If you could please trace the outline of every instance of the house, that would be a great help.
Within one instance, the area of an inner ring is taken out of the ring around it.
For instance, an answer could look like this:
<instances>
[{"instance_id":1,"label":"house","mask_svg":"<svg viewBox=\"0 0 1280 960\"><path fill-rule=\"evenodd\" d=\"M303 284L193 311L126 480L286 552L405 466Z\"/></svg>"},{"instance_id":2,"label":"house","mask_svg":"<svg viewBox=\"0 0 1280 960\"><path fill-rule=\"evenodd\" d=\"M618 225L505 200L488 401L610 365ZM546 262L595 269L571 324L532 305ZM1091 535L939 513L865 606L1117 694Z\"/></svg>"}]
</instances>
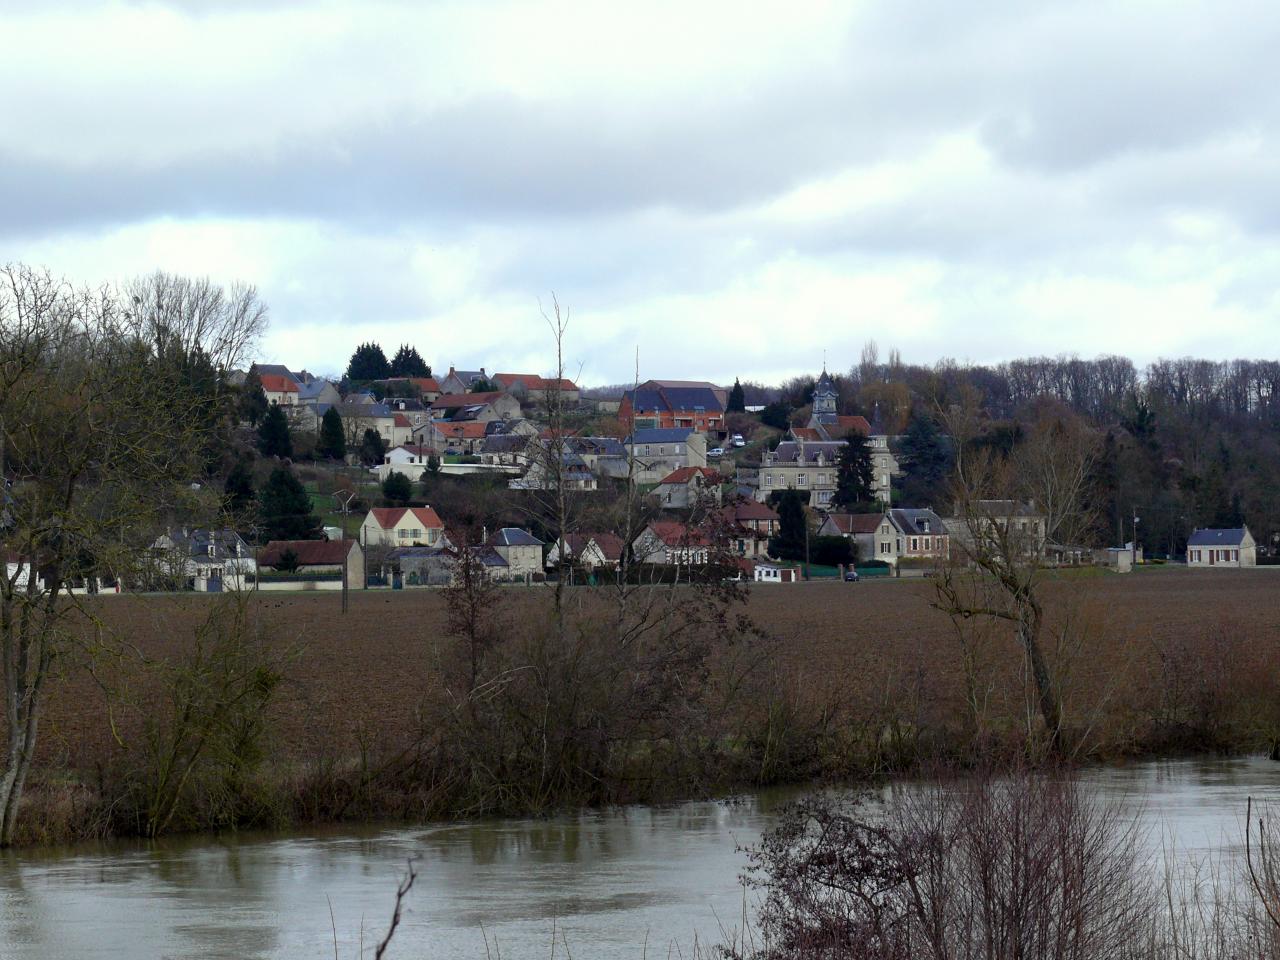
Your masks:
<instances>
[{"instance_id":1,"label":"house","mask_svg":"<svg viewBox=\"0 0 1280 960\"><path fill-rule=\"evenodd\" d=\"M838 414L838 393L833 380L824 368L815 385L812 413L806 427L791 429L791 439L813 442L830 442L844 440L854 434L868 437L873 471L872 491L875 498L886 504L891 503L891 478L902 475L900 466L890 447L889 437L880 420L878 406L874 422L868 422L866 418L858 415L847 416Z\"/></svg>"},{"instance_id":2,"label":"house","mask_svg":"<svg viewBox=\"0 0 1280 960\"><path fill-rule=\"evenodd\" d=\"M737 496L733 501L723 507L721 513L731 552L749 560L768 556L768 542L778 531L780 519L778 514L770 507L753 499Z\"/></svg>"},{"instance_id":3,"label":"house","mask_svg":"<svg viewBox=\"0 0 1280 960\"><path fill-rule=\"evenodd\" d=\"M487 437L486 423L481 421L465 421L429 420L412 430L413 444L434 450L437 454L442 455L447 452L468 455L475 455L481 452Z\"/></svg>"},{"instance_id":4,"label":"house","mask_svg":"<svg viewBox=\"0 0 1280 960\"><path fill-rule=\"evenodd\" d=\"M837 483L837 462L846 441L822 442L798 441L782 441L775 450L763 452L756 497L764 503L774 491L793 489L805 494L810 504L822 508L829 505L835 492Z\"/></svg>"},{"instance_id":5,"label":"house","mask_svg":"<svg viewBox=\"0 0 1280 960\"><path fill-rule=\"evenodd\" d=\"M624 393L619 409L619 419L632 425L632 430L685 428L690 431L723 433L727 391L708 382L699 381L651 380Z\"/></svg>"},{"instance_id":6,"label":"house","mask_svg":"<svg viewBox=\"0 0 1280 960\"><path fill-rule=\"evenodd\" d=\"M1188 540L1186 561L1189 566L1204 567L1252 567L1256 565L1256 544L1247 527L1223 529L1208 528L1195 530Z\"/></svg>"},{"instance_id":7,"label":"house","mask_svg":"<svg viewBox=\"0 0 1280 960\"><path fill-rule=\"evenodd\" d=\"M151 551L157 574L162 582L201 592L219 593L225 589L238 590L245 586L246 576L257 571L252 549L235 531L228 528L219 530L178 528L169 530L152 542Z\"/></svg>"},{"instance_id":8,"label":"house","mask_svg":"<svg viewBox=\"0 0 1280 960\"><path fill-rule=\"evenodd\" d=\"M395 414L402 414L414 428L430 420L427 403L420 399L416 398L388 397L385 402L388 408Z\"/></svg>"},{"instance_id":9,"label":"house","mask_svg":"<svg viewBox=\"0 0 1280 960\"><path fill-rule=\"evenodd\" d=\"M509 481L510 489L548 490L560 485L568 490L585 491L594 491L598 489L598 479L582 456L573 451L567 443L559 450L559 470L555 471L556 455L555 445L542 440L530 443L526 448L527 466L524 477Z\"/></svg>"},{"instance_id":10,"label":"house","mask_svg":"<svg viewBox=\"0 0 1280 960\"><path fill-rule=\"evenodd\" d=\"M359 542L354 540L295 540L291 541L271 541L258 552L258 568L263 574L258 581L258 589L340 589L344 582L349 590L364 587L364 551Z\"/></svg>"},{"instance_id":11,"label":"house","mask_svg":"<svg viewBox=\"0 0 1280 960\"><path fill-rule=\"evenodd\" d=\"M506 564L506 578L512 580L528 580L535 574L541 574L543 570L543 542L523 529L512 527L505 527L492 534L484 545L495 552Z\"/></svg>"},{"instance_id":12,"label":"house","mask_svg":"<svg viewBox=\"0 0 1280 960\"><path fill-rule=\"evenodd\" d=\"M620 537L611 533L574 533L565 535L563 539L566 558L587 571L591 571L599 568L614 569L620 566L625 545ZM552 540L545 562L547 569L554 569L560 565L560 539Z\"/></svg>"},{"instance_id":13,"label":"house","mask_svg":"<svg viewBox=\"0 0 1280 960\"><path fill-rule=\"evenodd\" d=\"M290 377L272 373L260 373L259 376L263 392L270 404L284 407L293 406L298 403L299 391L299 384Z\"/></svg>"},{"instance_id":14,"label":"house","mask_svg":"<svg viewBox=\"0 0 1280 960\"><path fill-rule=\"evenodd\" d=\"M703 532L694 527L675 521L653 521L637 536L632 545L633 555L638 563L665 565L701 565L708 563L711 543Z\"/></svg>"},{"instance_id":15,"label":"house","mask_svg":"<svg viewBox=\"0 0 1280 960\"><path fill-rule=\"evenodd\" d=\"M636 483L642 485L656 484L673 471L686 466L707 467L706 452L707 448L706 435L682 428L650 428L636 429L623 442L624 451L627 457L634 460L633 478Z\"/></svg>"},{"instance_id":16,"label":"house","mask_svg":"<svg viewBox=\"0 0 1280 960\"><path fill-rule=\"evenodd\" d=\"M1047 517L1032 504L1009 500L975 500L964 509L957 503L952 515L945 522L953 543L967 550L984 549L997 549L1002 551L1007 547L1016 555L1026 558L1039 558L1044 555L1047 536Z\"/></svg>"},{"instance_id":17,"label":"house","mask_svg":"<svg viewBox=\"0 0 1280 960\"><path fill-rule=\"evenodd\" d=\"M659 482L653 493L661 506L670 509L691 509L707 503L720 504L722 477L718 470L706 467L682 467L670 473Z\"/></svg>"},{"instance_id":18,"label":"house","mask_svg":"<svg viewBox=\"0 0 1280 960\"><path fill-rule=\"evenodd\" d=\"M447 375L439 381L439 391L441 395L468 393L477 382L489 380L483 366L477 371L458 371L451 365Z\"/></svg>"},{"instance_id":19,"label":"house","mask_svg":"<svg viewBox=\"0 0 1280 960\"><path fill-rule=\"evenodd\" d=\"M557 392L562 402L569 405L576 405L580 397L580 390L570 379L549 379L536 375L528 374L496 373L489 379L503 390L517 397L522 401L531 403L544 402Z\"/></svg>"},{"instance_id":20,"label":"house","mask_svg":"<svg viewBox=\"0 0 1280 960\"><path fill-rule=\"evenodd\" d=\"M484 422L519 418L521 414L520 402L508 393L495 391L477 393L445 394L437 398L427 411L433 420L467 420Z\"/></svg>"},{"instance_id":21,"label":"house","mask_svg":"<svg viewBox=\"0 0 1280 960\"><path fill-rule=\"evenodd\" d=\"M436 379L429 377L393 377L375 381L375 385L383 389L387 399L406 398L401 395L408 393L416 393L421 400L429 404L439 397L442 392L440 384Z\"/></svg>"},{"instance_id":22,"label":"house","mask_svg":"<svg viewBox=\"0 0 1280 960\"><path fill-rule=\"evenodd\" d=\"M874 536L874 558L896 566L902 559L939 561L948 558L950 546L950 535L942 518L930 509L890 509L881 517Z\"/></svg>"},{"instance_id":23,"label":"house","mask_svg":"<svg viewBox=\"0 0 1280 960\"><path fill-rule=\"evenodd\" d=\"M341 394L335 385L331 382L322 378L315 378L298 386L297 404L301 406L312 405L319 403L330 405L341 402Z\"/></svg>"},{"instance_id":24,"label":"house","mask_svg":"<svg viewBox=\"0 0 1280 960\"><path fill-rule=\"evenodd\" d=\"M383 546L392 548L417 545L434 546L447 544L443 522L430 506L400 508L372 508L365 517L360 529L360 540L366 547Z\"/></svg>"},{"instance_id":25,"label":"house","mask_svg":"<svg viewBox=\"0 0 1280 960\"><path fill-rule=\"evenodd\" d=\"M451 548L439 547L410 546L396 548L387 555L387 563L393 571L399 573L402 585L406 587L423 586L446 586L453 582L457 565L457 555Z\"/></svg>"},{"instance_id":26,"label":"house","mask_svg":"<svg viewBox=\"0 0 1280 960\"><path fill-rule=\"evenodd\" d=\"M817 536L841 536L855 541L855 558L859 563L875 559L875 535L883 519L883 515L878 513L863 514L829 513L817 530Z\"/></svg>"},{"instance_id":27,"label":"house","mask_svg":"<svg viewBox=\"0 0 1280 960\"><path fill-rule=\"evenodd\" d=\"M524 470L530 463L530 445L537 442L522 433L512 433L508 434L486 435L480 448L481 462L487 465L495 465L516 467Z\"/></svg>"}]
</instances>

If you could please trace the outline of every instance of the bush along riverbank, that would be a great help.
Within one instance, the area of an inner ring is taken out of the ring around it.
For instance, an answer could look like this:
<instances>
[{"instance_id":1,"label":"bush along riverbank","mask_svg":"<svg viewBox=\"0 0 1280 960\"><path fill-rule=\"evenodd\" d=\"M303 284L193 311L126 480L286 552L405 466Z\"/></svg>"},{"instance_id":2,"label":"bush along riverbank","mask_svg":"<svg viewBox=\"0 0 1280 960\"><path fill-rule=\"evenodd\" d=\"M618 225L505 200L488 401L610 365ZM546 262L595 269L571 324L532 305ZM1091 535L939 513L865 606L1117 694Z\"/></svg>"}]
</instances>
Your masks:
<instances>
[{"instance_id":1,"label":"bush along riverbank","mask_svg":"<svg viewBox=\"0 0 1280 960\"><path fill-rule=\"evenodd\" d=\"M47 844L102 837L378 819L422 820L545 813L572 807L704 797L747 786L844 781L918 771L938 761L963 768L992 761L1042 762L1050 753L1018 645L998 629L958 634L949 619L929 606L928 584L806 586L780 607L767 587L749 594L729 584L636 585L566 591L557 612L553 591L512 591L478 581L449 591L356 596L347 622L315 598L121 598L101 601L96 635L130 637L86 671L68 664L51 707L46 747L29 778L14 838L21 844ZM1280 728L1280 644L1268 624L1196 619L1194 582L1115 578L1055 585L1048 606L1049 653L1064 710L1054 763L1207 752L1266 751ZM1245 585L1236 608L1272 613ZM1123 596L1130 620L1112 615Z\"/></svg>"}]
</instances>

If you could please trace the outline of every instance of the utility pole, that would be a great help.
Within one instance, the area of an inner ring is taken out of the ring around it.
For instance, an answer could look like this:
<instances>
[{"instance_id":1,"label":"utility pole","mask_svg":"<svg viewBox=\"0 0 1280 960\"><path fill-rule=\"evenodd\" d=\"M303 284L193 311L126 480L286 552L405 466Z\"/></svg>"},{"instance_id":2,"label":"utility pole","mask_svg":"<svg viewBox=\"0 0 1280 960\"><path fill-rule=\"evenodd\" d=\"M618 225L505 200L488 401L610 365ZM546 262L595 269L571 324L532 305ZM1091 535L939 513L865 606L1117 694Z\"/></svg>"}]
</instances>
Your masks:
<instances>
[{"instance_id":1,"label":"utility pole","mask_svg":"<svg viewBox=\"0 0 1280 960\"><path fill-rule=\"evenodd\" d=\"M1133 537L1131 551L1131 560L1133 567L1137 566L1136 552L1137 548L1136 529L1140 519L1136 512L1136 507L1132 519L1132 523Z\"/></svg>"}]
</instances>

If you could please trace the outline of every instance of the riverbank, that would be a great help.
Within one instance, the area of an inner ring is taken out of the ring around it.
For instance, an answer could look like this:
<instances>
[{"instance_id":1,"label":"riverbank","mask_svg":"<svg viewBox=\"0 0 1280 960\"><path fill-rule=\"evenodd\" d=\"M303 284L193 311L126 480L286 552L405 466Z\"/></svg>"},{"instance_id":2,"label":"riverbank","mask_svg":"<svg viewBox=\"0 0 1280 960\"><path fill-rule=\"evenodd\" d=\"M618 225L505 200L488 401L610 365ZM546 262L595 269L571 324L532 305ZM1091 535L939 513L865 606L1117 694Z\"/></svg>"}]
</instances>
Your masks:
<instances>
[{"instance_id":1,"label":"riverbank","mask_svg":"<svg viewBox=\"0 0 1280 960\"><path fill-rule=\"evenodd\" d=\"M706 659L697 662L698 699L661 707L661 724L640 715L596 738L582 724L653 705L600 688L626 677L590 636L606 628L610 591L574 590L577 660L553 662L569 679L555 689L578 709L589 698L592 709L564 719L589 773L535 790L473 777L474 768L500 754L507 781L533 777L507 713L474 728L455 712L457 641L448 638L445 598L436 591L355 593L344 617L338 597L257 597L251 614L261 653L279 672L250 754L193 783L166 830L262 827L383 818L435 819L484 814L544 813L569 806L670 800L716 794L741 787L861 777L910 769L939 758L954 762L1020 751L1025 740L1028 695L1020 652L999 629L960 640L951 621L930 606L931 586L922 581L761 585L727 615L750 617L761 636L708 623ZM1148 575L1064 578L1049 585L1047 651L1055 668L1079 759L1266 750L1280 728L1280 609L1270 572L1177 570ZM108 597L97 608L107 633L123 642L92 674L69 663L53 692L20 833L26 843L49 843L139 830L138 799L174 711L171 665L184 662L214 597ZM545 647L528 645L549 616L551 590L500 590L494 648L513 648L502 668L518 669L517 657L549 656ZM681 682L680 664L669 664L661 682Z\"/></svg>"}]
</instances>

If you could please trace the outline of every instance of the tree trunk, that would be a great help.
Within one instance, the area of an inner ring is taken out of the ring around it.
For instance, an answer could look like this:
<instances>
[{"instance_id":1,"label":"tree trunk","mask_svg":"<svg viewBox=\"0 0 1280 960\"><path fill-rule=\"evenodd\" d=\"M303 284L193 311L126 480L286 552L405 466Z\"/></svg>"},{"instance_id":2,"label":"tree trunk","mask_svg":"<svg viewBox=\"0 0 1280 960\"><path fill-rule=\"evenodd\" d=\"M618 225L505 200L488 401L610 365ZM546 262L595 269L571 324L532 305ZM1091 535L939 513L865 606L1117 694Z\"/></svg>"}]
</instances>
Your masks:
<instances>
[{"instance_id":1,"label":"tree trunk","mask_svg":"<svg viewBox=\"0 0 1280 960\"><path fill-rule=\"evenodd\" d=\"M1056 753L1060 747L1061 719L1061 708L1051 674L1040 647L1039 636L1043 617L1042 612L1034 601L1026 600L1023 614L1018 622L1017 635L1029 659L1036 688L1041 715L1046 726L1050 751Z\"/></svg>"}]
</instances>

